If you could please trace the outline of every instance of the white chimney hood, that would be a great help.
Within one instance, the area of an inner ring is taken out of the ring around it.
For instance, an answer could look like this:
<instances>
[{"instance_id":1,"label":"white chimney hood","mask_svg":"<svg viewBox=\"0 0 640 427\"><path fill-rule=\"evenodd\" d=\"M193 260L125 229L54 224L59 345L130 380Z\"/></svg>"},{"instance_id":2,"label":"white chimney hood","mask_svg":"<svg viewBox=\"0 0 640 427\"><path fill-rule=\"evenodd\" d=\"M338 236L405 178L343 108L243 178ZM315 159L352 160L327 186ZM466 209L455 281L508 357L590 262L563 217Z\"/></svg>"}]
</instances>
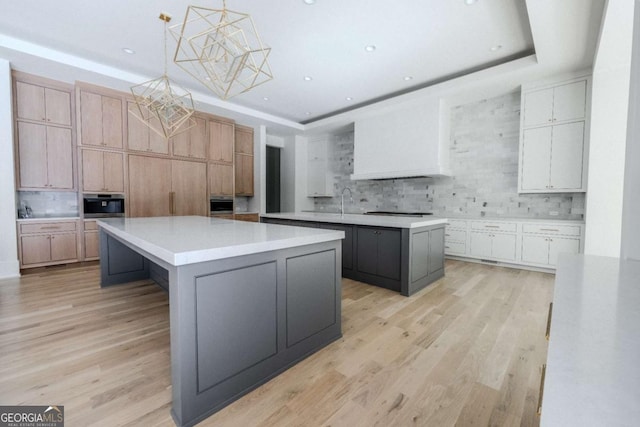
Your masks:
<instances>
[{"instance_id":1,"label":"white chimney hood","mask_svg":"<svg viewBox=\"0 0 640 427\"><path fill-rule=\"evenodd\" d=\"M450 176L449 163L449 109L439 98L433 98L396 108L386 113L356 120L354 135L354 172L351 176L352 180L386 179L431 176Z\"/></svg>"}]
</instances>

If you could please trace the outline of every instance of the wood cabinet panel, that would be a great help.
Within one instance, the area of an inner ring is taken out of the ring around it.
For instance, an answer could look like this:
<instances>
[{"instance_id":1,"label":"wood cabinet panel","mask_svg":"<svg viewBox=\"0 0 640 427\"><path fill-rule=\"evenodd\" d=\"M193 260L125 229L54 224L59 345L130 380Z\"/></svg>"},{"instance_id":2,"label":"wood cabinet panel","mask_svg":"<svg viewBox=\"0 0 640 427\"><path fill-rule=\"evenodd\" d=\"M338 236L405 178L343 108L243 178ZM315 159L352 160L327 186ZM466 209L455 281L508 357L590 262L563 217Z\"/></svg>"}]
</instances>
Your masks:
<instances>
[{"instance_id":1,"label":"wood cabinet panel","mask_svg":"<svg viewBox=\"0 0 640 427\"><path fill-rule=\"evenodd\" d=\"M128 147L130 150L156 153L161 154L168 154L169 143L167 139L152 130L144 123L130 112L135 112L138 107L133 101L128 101L128 110L129 112L127 129L128 141ZM152 125L160 129L159 119L150 119Z\"/></svg>"},{"instance_id":2,"label":"wood cabinet panel","mask_svg":"<svg viewBox=\"0 0 640 427\"><path fill-rule=\"evenodd\" d=\"M51 261L73 260L78 258L77 247L77 235L74 233L69 233L65 234L53 234L50 236L51 248Z\"/></svg>"},{"instance_id":3,"label":"wood cabinet panel","mask_svg":"<svg viewBox=\"0 0 640 427\"><path fill-rule=\"evenodd\" d=\"M123 139L122 100L118 98L82 91L80 96L81 134L81 145L88 145L110 148L120 149L124 148Z\"/></svg>"},{"instance_id":4,"label":"wood cabinet panel","mask_svg":"<svg viewBox=\"0 0 640 427\"><path fill-rule=\"evenodd\" d=\"M253 166L254 156L239 154L235 154L235 195L244 196L254 196L254 183Z\"/></svg>"},{"instance_id":5,"label":"wood cabinet panel","mask_svg":"<svg viewBox=\"0 0 640 427\"><path fill-rule=\"evenodd\" d=\"M48 184L49 188L64 189L74 189L73 174L73 158L72 135L71 129L48 126L46 131L47 137L47 164Z\"/></svg>"},{"instance_id":6,"label":"wood cabinet panel","mask_svg":"<svg viewBox=\"0 0 640 427\"><path fill-rule=\"evenodd\" d=\"M171 166L173 201L174 205L172 211L172 215L198 215L207 216L209 212L207 204L208 198L207 192L206 169L206 164L197 162L173 160Z\"/></svg>"},{"instance_id":7,"label":"wood cabinet panel","mask_svg":"<svg viewBox=\"0 0 640 427\"><path fill-rule=\"evenodd\" d=\"M234 172L233 165L217 163L209 163L209 190L211 195L217 195L215 196L223 195L234 196L234 191L233 183L234 179Z\"/></svg>"},{"instance_id":8,"label":"wood cabinet panel","mask_svg":"<svg viewBox=\"0 0 640 427\"><path fill-rule=\"evenodd\" d=\"M25 265L45 263L51 261L51 254L50 235L36 235L32 236L21 236L21 263Z\"/></svg>"},{"instance_id":9,"label":"wood cabinet panel","mask_svg":"<svg viewBox=\"0 0 640 427\"><path fill-rule=\"evenodd\" d=\"M101 102L102 104L102 138L104 147L121 149L124 147L123 140L122 101L121 99L106 96L102 96Z\"/></svg>"},{"instance_id":10,"label":"wood cabinet panel","mask_svg":"<svg viewBox=\"0 0 640 427\"><path fill-rule=\"evenodd\" d=\"M174 156L187 157L197 159L206 159L206 151L208 143L207 138L207 122L204 118L196 117L194 119L196 123L193 127L172 137L170 141L172 148L172 153Z\"/></svg>"},{"instance_id":11,"label":"wood cabinet panel","mask_svg":"<svg viewBox=\"0 0 640 427\"><path fill-rule=\"evenodd\" d=\"M19 167L19 187L24 188L47 188L48 184L47 169L46 126L23 122L18 122L18 145Z\"/></svg>"},{"instance_id":12,"label":"wood cabinet panel","mask_svg":"<svg viewBox=\"0 0 640 427\"><path fill-rule=\"evenodd\" d=\"M234 125L230 123L209 120L209 159L214 161L231 163L233 162L234 148Z\"/></svg>"},{"instance_id":13,"label":"wood cabinet panel","mask_svg":"<svg viewBox=\"0 0 640 427\"><path fill-rule=\"evenodd\" d=\"M68 222L60 222L46 223L40 222L30 223L24 223L20 224L19 232L22 234L47 233L55 232L74 231L76 230L76 221L70 221Z\"/></svg>"},{"instance_id":14,"label":"wood cabinet panel","mask_svg":"<svg viewBox=\"0 0 640 427\"><path fill-rule=\"evenodd\" d=\"M259 222L259 214L255 213L238 213L234 214L234 219L239 221L252 222Z\"/></svg>"},{"instance_id":15,"label":"wood cabinet panel","mask_svg":"<svg viewBox=\"0 0 640 427\"><path fill-rule=\"evenodd\" d=\"M129 216L134 217L157 216L167 216L171 214L170 199L169 193L171 192L171 160L167 159L130 155L128 164L129 170Z\"/></svg>"},{"instance_id":16,"label":"wood cabinet panel","mask_svg":"<svg viewBox=\"0 0 640 427\"><path fill-rule=\"evenodd\" d=\"M83 178L83 190L99 192L103 191L124 193L124 162L122 153L84 149L82 152L82 158L83 168L82 172Z\"/></svg>"},{"instance_id":17,"label":"wood cabinet panel","mask_svg":"<svg viewBox=\"0 0 640 427\"><path fill-rule=\"evenodd\" d=\"M104 187L106 191L113 192L124 192L124 159L122 153L108 152L104 152L103 166L104 182Z\"/></svg>"},{"instance_id":18,"label":"wood cabinet panel","mask_svg":"<svg viewBox=\"0 0 640 427\"><path fill-rule=\"evenodd\" d=\"M16 112L17 118L21 119L39 121L46 121L45 110L45 102L44 87L19 81L16 81Z\"/></svg>"},{"instance_id":19,"label":"wood cabinet panel","mask_svg":"<svg viewBox=\"0 0 640 427\"><path fill-rule=\"evenodd\" d=\"M71 93L50 88L45 88L45 111L47 123L67 126L71 126L72 123L71 118Z\"/></svg>"},{"instance_id":20,"label":"wood cabinet panel","mask_svg":"<svg viewBox=\"0 0 640 427\"><path fill-rule=\"evenodd\" d=\"M85 253L84 255L85 259L92 259L99 258L99 233L95 231L85 231L84 236L84 247Z\"/></svg>"},{"instance_id":21,"label":"wood cabinet panel","mask_svg":"<svg viewBox=\"0 0 640 427\"><path fill-rule=\"evenodd\" d=\"M235 125L235 152L238 153L245 154L254 155L254 134L253 129L249 128L242 127Z\"/></svg>"}]
</instances>

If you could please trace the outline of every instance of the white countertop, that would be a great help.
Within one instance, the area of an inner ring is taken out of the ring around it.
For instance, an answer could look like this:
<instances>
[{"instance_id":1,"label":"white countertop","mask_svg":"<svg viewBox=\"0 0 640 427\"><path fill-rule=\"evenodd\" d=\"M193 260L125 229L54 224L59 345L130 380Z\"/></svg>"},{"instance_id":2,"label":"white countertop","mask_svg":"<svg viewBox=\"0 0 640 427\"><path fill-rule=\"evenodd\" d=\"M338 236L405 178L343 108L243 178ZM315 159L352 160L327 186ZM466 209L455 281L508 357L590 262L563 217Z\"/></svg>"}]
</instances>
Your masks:
<instances>
[{"instance_id":1,"label":"white countertop","mask_svg":"<svg viewBox=\"0 0 640 427\"><path fill-rule=\"evenodd\" d=\"M386 227L395 228L413 228L443 224L447 224L447 219L433 216L415 217L393 216L386 216L355 214L324 213L312 212L293 213L289 213L265 214L260 216L268 218L296 220L335 223Z\"/></svg>"},{"instance_id":2,"label":"white countertop","mask_svg":"<svg viewBox=\"0 0 640 427\"><path fill-rule=\"evenodd\" d=\"M450 220L462 220L485 221L491 222L492 221L517 222L551 224L582 225L586 224L584 220L549 219L528 218L524 217L488 217L466 216L448 216L447 218Z\"/></svg>"},{"instance_id":3,"label":"white countertop","mask_svg":"<svg viewBox=\"0 0 640 427\"><path fill-rule=\"evenodd\" d=\"M617 258L565 254L560 257L556 276L546 376L542 406L541 426L636 426L640 421L640 262L622 261Z\"/></svg>"},{"instance_id":4,"label":"white countertop","mask_svg":"<svg viewBox=\"0 0 640 427\"><path fill-rule=\"evenodd\" d=\"M137 218L109 218L97 219L98 225L119 238L175 266L227 258L342 239L345 233L341 231L294 227L288 227L277 225L228 220L197 216L169 217Z\"/></svg>"}]
</instances>

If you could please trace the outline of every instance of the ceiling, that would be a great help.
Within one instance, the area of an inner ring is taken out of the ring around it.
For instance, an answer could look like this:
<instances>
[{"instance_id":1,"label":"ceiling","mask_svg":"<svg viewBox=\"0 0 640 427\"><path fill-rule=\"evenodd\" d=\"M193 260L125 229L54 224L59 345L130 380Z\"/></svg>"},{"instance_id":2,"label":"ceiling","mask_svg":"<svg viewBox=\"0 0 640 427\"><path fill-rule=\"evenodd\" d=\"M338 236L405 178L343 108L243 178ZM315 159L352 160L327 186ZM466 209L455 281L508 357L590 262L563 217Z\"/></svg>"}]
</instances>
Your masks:
<instances>
[{"instance_id":1,"label":"ceiling","mask_svg":"<svg viewBox=\"0 0 640 427\"><path fill-rule=\"evenodd\" d=\"M562 43L549 41L550 37L565 37L559 31L580 45L578 55L575 48L558 56L558 61L583 55L573 67L590 66L596 38L582 35L598 29L604 0L481 0L469 5L466 0L318 0L310 6L304 0L278 0L276 9L273 2L261 0L227 0L228 9L250 13L265 45L273 48L268 59L275 79L227 101L213 100L217 105L295 124L316 123L323 119L401 94L410 93L453 78L538 55L568 48ZM109 85L120 90L161 75L163 70L163 23L158 17L161 12L168 12L173 18L169 25L180 25L190 3L201 7L222 8L222 0L114 0L99 2L80 0L23 0L4 2L0 22L0 57L8 58L14 68L42 75L101 83L97 76L108 75L120 83ZM169 36L169 77L193 92L195 99L212 99L213 94L171 62L176 42ZM132 56L123 52L123 47L136 51ZM371 45L376 47L372 53L364 48ZM75 69L70 73L68 65L73 62ZM549 25L566 28L542 28ZM557 22L549 22L557 14Z\"/></svg>"}]
</instances>

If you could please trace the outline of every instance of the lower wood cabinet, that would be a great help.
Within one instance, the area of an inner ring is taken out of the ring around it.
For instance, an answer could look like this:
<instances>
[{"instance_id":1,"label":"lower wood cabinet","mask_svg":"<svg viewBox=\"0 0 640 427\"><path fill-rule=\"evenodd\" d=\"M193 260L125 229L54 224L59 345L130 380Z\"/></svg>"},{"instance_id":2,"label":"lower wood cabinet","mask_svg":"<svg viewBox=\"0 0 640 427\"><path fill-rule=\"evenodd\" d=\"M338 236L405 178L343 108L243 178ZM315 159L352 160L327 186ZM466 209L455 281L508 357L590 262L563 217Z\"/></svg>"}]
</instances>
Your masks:
<instances>
[{"instance_id":1,"label":"lower wood cabinet","mask_svg":"<svg viewBox=\"0 0 640 427\"><path fill-rule=\"evenodd\" d=\"M259 214L257 213L236 213L233 215L233 219L240 221L251 222L259 222Z\"/></svg>"},{"instance_id":2,"label":"lower wood cabinet","mask_svg":"<svg viewBox=\"0 0 640 427\"><path fill-rule=\"evenodd\" d=\"M77 262L79 259L77 225L76 221L52 222L27 222L23 221L18 224L20 264L21 268L26 268L57 264L68 262Z\"/></svg>"},{"instance_id":3,"label":"lower wood cabinet","mask_svg":"<svg viewBox=\"0 0 640 427\"><path fill-rule=\"evenodd\" d=\"M84 220L84 230L83 234L84 240L84 260L86 261L99 259L99 232L98 227L96 221L92 220Z\"/></svg>"}]
</instances>

